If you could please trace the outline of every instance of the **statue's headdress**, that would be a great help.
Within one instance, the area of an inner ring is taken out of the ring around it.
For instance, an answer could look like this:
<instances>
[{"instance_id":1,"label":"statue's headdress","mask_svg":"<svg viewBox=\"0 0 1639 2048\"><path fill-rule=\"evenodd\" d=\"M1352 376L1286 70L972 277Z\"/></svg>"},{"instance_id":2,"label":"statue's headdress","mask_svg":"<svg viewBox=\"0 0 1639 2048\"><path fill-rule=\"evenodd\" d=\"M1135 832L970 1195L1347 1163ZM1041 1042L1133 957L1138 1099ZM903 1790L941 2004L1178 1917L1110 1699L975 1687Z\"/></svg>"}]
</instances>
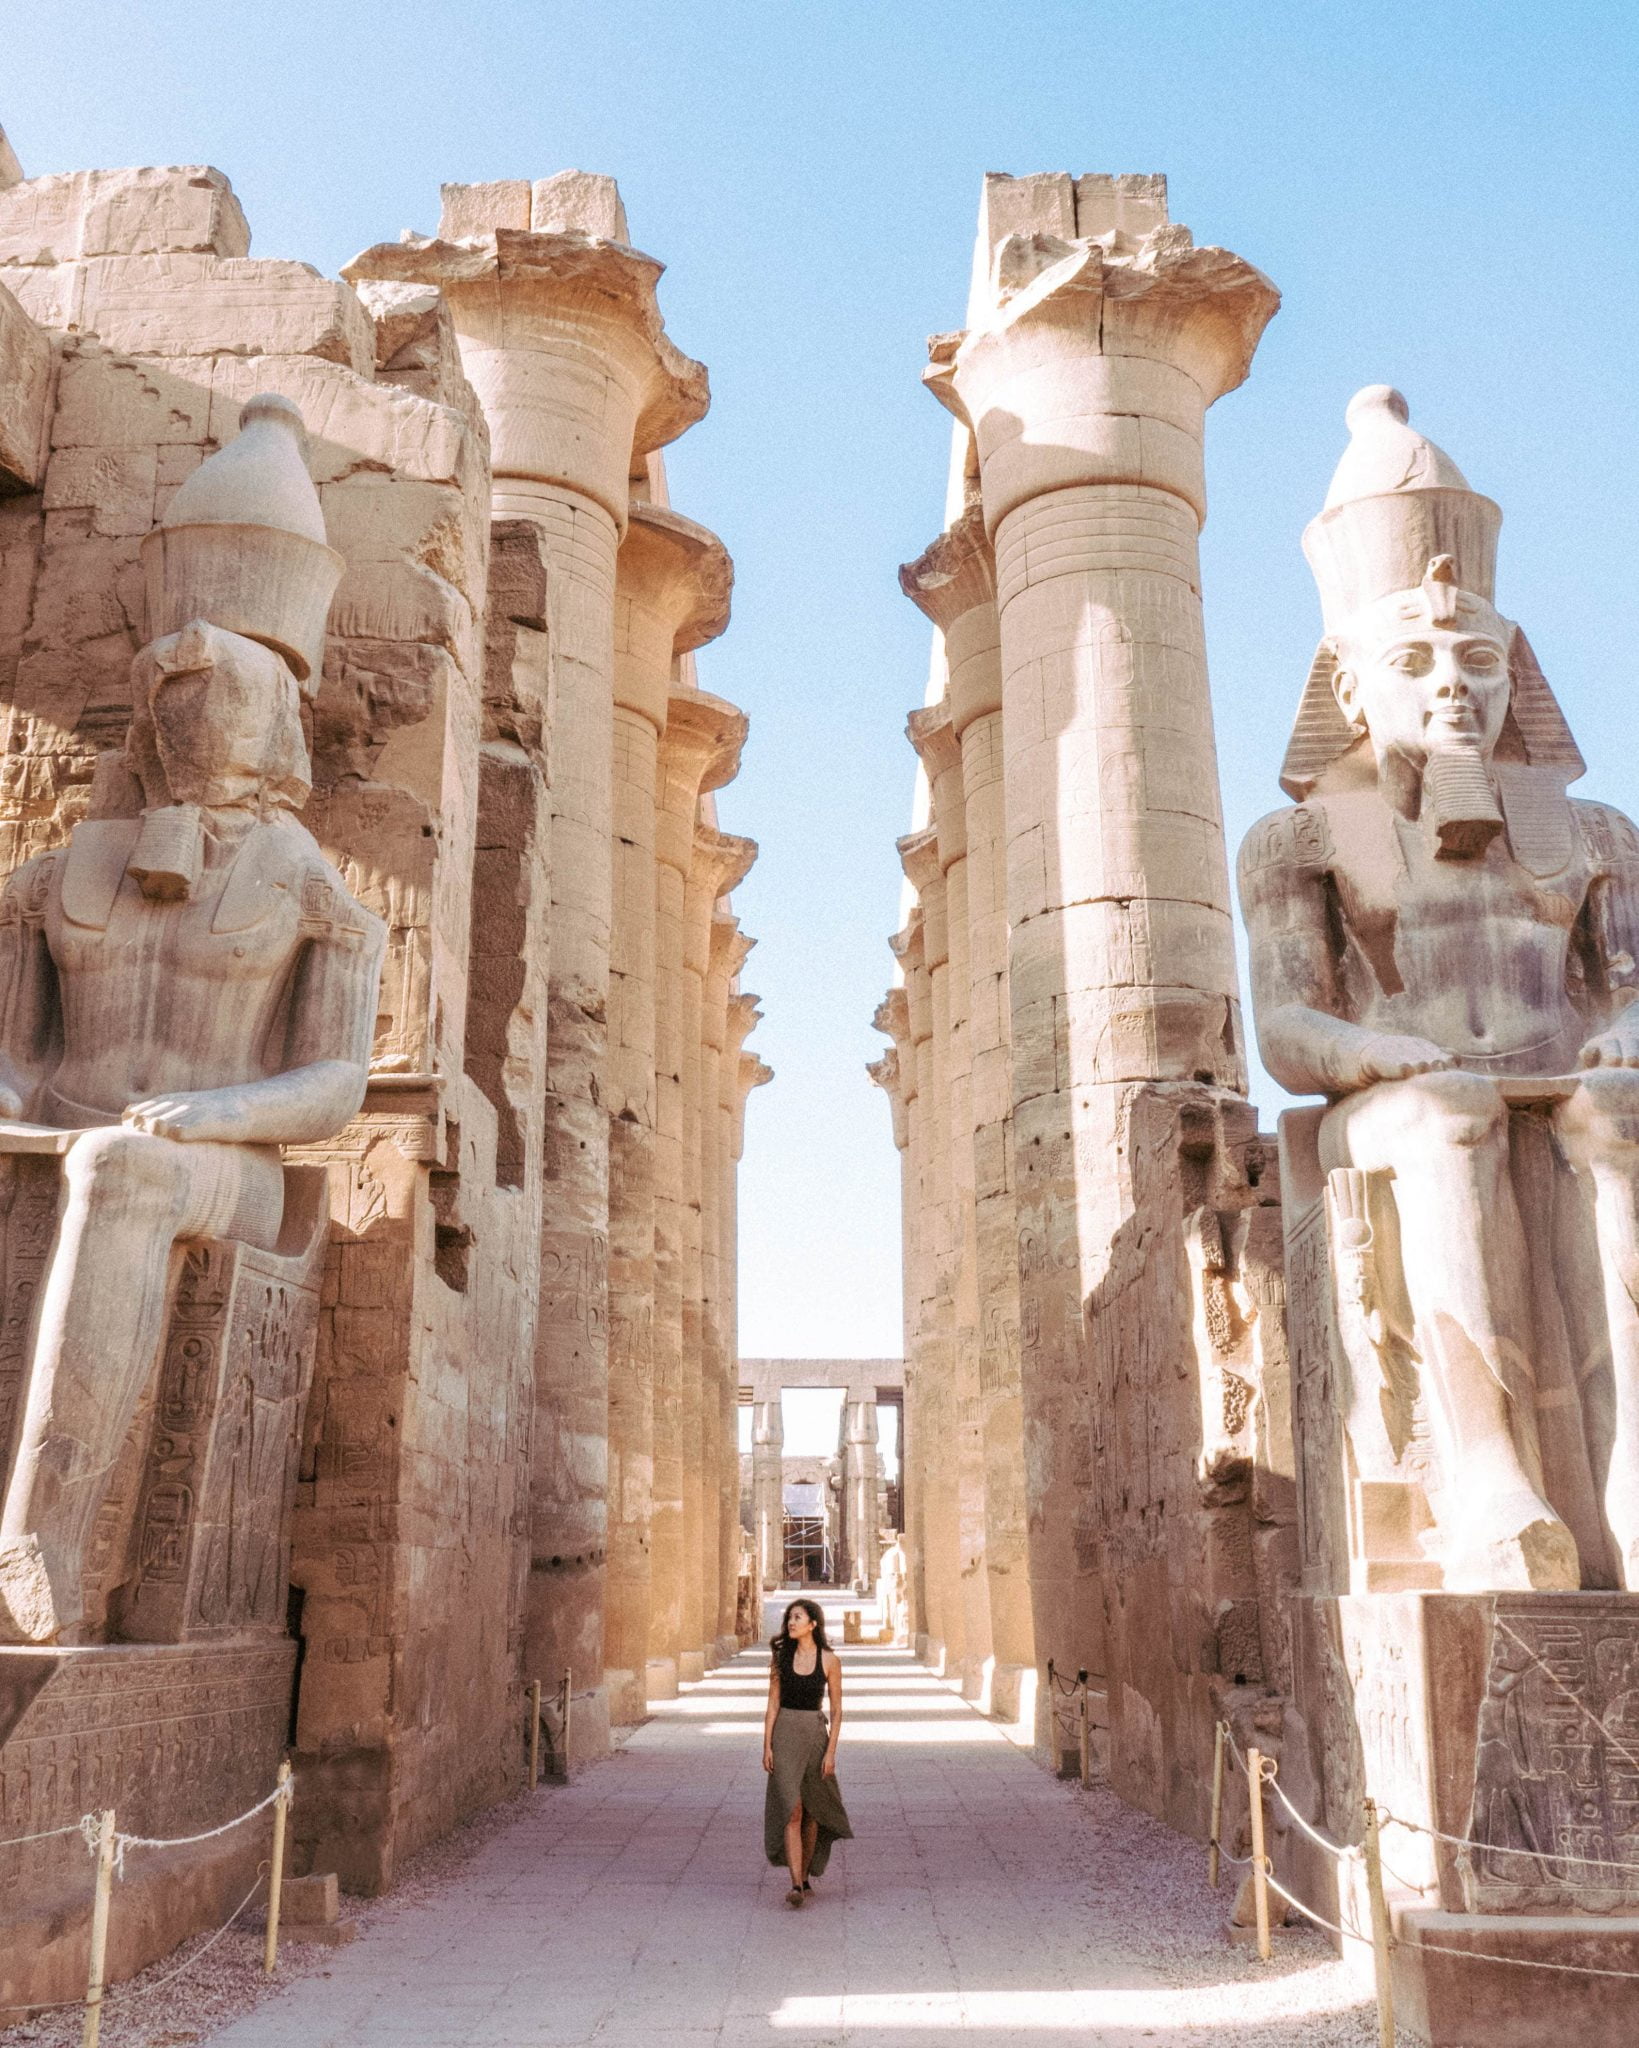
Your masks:
<instances>
[{"instance_id":1,"label":"statue's headdress","mask_svg":"<svg viewBox=\"0 0 1639 2048\"><path fill-rule=\"evenodd\" d=\"M1281 788L1300 802L1314 790L1327 769L1360 742L1337 704L1333 686L1339 665L1336 637L1360 611L1398 593L1415 593L1419 611L1443 622L1479 617L1510 639L1511 707L1497 756L1555 772L1560 788L1584 772L1584 762L1525 636L1494 610L1496 549L1503 514L1495 502L1473 490L1449 455L1410 425L1406 399L1383 384L1362 389L1346 409L1351 438L1334 475L1323 510L1304 532L1302 544L1319 588L1325 632L1310 671L1281 772Z\"/></svg>"},{"instance_id":2,"label":"statue's headdress","mask_svg":"<svg viewBox=\"0 0 1639 2048\"><path fill-rule=\"evenodd\" d=\"M328 544L317 491L307 468L305 432L298 407L280 395L264 394L251 398L241 411L239 435L198 467L179 488L160 523L142 543L150 639L160 638L197 619L261 642L287 659L305 695L315 694L322 669L326 618L345 562Z\"/></svg>"}]
</instances>

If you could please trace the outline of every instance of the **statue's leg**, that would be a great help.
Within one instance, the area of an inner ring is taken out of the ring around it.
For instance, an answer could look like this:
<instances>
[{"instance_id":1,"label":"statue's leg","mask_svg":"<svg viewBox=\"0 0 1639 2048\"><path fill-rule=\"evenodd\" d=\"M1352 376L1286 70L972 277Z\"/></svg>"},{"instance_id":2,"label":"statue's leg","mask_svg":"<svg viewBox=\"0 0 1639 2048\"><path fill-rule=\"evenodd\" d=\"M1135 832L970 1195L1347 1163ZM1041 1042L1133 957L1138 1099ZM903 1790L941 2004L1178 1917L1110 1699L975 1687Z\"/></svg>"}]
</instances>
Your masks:
<instances>
[{"instance_id":1,"label":"statue's leg","mask_svg":"<svg viewBox=\"0 0 1639 2048\"><path fill-rule=\"evenodd\" d=\"M271 1148L179 1143L115 1127L80 1138L66 1158L63 1210L41 1298L22 1430L0 1520L0 1640L39 1642L73 1639L82 1617L81 1581L95 1520L117 1457L158 1352L166 1317L172 1248L178 1239L222 1235L271 1242L278 1228L283 1186L278 1156Z\"/></svg>"},{"instance_id":2,"label":"statue's leg","mask_svg":"<svg viewBox=\"0 0 1639 2048\"><path fill-rule=\"evenodd\" d=\"M1597 1475L1603 1468L1605 1517L1615 1545L1621 1585L1639 1592L1639 1070L1590 1069L1574 1096L1560 1106L1555 1119L1568 1156L1592 1186L1612 1367L1612 1410L1608 1441L1589 1444L1590 1460Z\"/></svg>"},{"instance_id":3,"label":"statue's leg","mask_svg":"<svg viewBox=\"0 0 1639 2048\"><path fill-rule=\"evenodd\" d=\"M1414 1318L1425 1389L1439 1441L1448 1500L1459 1519L1453 1547L1444 1561L1447 1589L1577 1588L1581 1569L1574 1538L1544 1500L1528 1341L1524 1235L1509 1175L1507 1108L1492 1081L1456 1070L1375 1085L1336 1104L1322 1123L1323 1164L1392 1172L1403 1275Z\"/></svg>"}]
</instances>

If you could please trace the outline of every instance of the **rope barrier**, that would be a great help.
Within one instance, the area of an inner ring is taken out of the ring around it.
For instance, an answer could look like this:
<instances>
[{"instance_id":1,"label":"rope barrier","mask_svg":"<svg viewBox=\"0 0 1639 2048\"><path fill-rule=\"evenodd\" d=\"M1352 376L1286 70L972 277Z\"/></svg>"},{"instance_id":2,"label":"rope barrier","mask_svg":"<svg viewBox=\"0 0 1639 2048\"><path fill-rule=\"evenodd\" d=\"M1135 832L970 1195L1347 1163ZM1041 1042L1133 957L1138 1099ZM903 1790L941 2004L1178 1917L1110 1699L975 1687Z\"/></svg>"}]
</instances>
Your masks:
<instances>
[{"instance_id":1,"label":"rope barrier","mask_svg":"<svg viewBox=\"0 0 1639 2048\"><path fill-rule=\"evenodd\" d=\"M197 1951L183 1963L153 1983L135 1987L124 1987L104 1995L104 2007L122 2007L162 1989L193 1969L230 1929L248 1907L265 1880L267 1869L265 1863L259 1870L251 1889L222 1926L215 1930Z\"/></svg>"},{"instance_id":2,"label":"rope barrier","mask_svg":"<svg viewBox=\"0 0 1639 2048\"><path fill-rule=\"evenodd\" d=\"M1486 1855L1499 1854L1516 1856L1550 1865L1574 1865L1639 1873L1639 1863L1593 1856L1561 1856L1547 1850L1532 1850L1499 1843L1482 1843L1466 1837L1457 1836L1437 1828L1405 1819L1384 1809L1384 1821L1461 1849L1476 1851Z\"/></svg>"},{"instance_id":3,"label":"rope barrier","mask_svg":"<svg viewBox=\"0 0 1639 2048\"><path fill-rule=\"evenodd\" d=\"M22 1846L54 1838L78 1833L85 1837L88 1827L95 1828L95 1816L88 1815L73 1823L0 1842L0 1850Z\"/></svg>"},{"instance_id":4,"label":"rope barrier","mask_svg":"<svg viewBox=\"0 0 1639 2048\"><path fill-rule=\"evenodd\" d=\"M269 1808L285 1794L285 1784L278 1784L265 1797L243 1813L211 1829L177 1838L151 1838L120 1832L115 1835L116 1874L123 1876L123 1856L128 1849L159 1849L195 1845L223 1836ZM294 1790L294 1777L285 1782Z\"/></svg>"}]
</instances>

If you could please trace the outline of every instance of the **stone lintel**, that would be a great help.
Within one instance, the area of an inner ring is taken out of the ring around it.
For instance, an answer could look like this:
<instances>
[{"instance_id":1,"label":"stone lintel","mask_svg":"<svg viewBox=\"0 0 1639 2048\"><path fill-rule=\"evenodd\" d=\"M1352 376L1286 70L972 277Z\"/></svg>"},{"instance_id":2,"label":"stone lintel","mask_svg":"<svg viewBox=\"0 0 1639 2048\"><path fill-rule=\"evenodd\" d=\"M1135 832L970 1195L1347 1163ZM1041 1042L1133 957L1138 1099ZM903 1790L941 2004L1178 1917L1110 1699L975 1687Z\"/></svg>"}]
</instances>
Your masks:
<instances>
[{"instance_id":1,"label":"stone lintel","mask_svg":"<svg viewBox=\"0 0 1639 2048\"><path fill-rule=\"evenodd\" d=\"M955 623L975 608L996 602L994 553L985 530L982 509L975 503L932 542L915 561L902 565L898 573L901 590L938 629L948 633Z\"/></svg>"},{"instance_id":2,"label":"stone lintel","mask_svg":"<svg viewBox=\"0 0 1639 2048\"><path fill-rule=\"evenodd\" d=\"M617 572L628 580L634 600L673 621L673 656L692 652L720 636L728 626L734 565L720 539L704 527L663 505L634 499L617 561Z\"/></svg>"}]
</instances>

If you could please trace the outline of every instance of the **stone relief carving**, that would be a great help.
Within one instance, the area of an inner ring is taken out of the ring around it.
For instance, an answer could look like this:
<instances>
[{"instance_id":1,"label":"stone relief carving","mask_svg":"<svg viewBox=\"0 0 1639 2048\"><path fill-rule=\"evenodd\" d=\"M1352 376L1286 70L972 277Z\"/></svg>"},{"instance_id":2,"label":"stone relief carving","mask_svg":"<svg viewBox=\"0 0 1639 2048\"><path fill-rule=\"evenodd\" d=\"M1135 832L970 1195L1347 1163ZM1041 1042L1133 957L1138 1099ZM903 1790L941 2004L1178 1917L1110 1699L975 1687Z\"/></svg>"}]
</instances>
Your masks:
<instances>
[{"instance_id":1,"label":"stone relief carving","mask_svg":"<svg viewBox=\"0 0 1639 2048\"><path fill-rule=\"evenodd\" d=\"M291 1449L310 1356L303 1304L324 1226L308 1168L286 1173L279 1146L328 1140L361 1106L374 1024L385 935L296 819L311 784L301 711L321 669L326 612L340 571L305 462L301 416L288 400L263 395L244 406L239 436L192 473L142 547L150 636L132 664L132 722L122 755L101 757L88 815L67 842L18 868L0 895L0 1118L0 1157L6 1158L6 1299L0 1334L5 1497L0 1516L0 1640L41 1644L85 1639L87 1580L105 1579L126 1509L139 1511L134 1603L165 1609L165 1635L274 1619ZM152 1455L125 1450L159 1380ZM179 1606L160 1595L168 1572L189 1583ZM41 1251L44 1187L50 1186L54 1237ZM159 1360L173 1291L178 1313L162 1368Z\"/></svg>"},{"instance_id":2,"label":"stone relief carving","mask_svg":"<svg viewBox=\"0 0 1639 2048\"><path fill-rule=\"evenodd\" d=\"M1465 1591L1639 1586L1639 1016L1639 833L1615 810L1566 796L1583 760L1522 631L1493 605L1498 507L1472 490L1449 457L1412 428L1400 394L1371 386L1348 409L1352 440L1304 544L1321 591L1326 633L1312 665L1281 779L1295 806L1264 819L1246 839L1240 865L1261 1045L1268 1070L1290 1090L1328 1098L1311 1134L1314 1172L1323 1177L1342 1457L1308 1440L1305 1481L1342 1487L1355 1586L1428 1586ZM1327 1426L1299 1413L1300 1436Z\"/></svg>"}]
</instances>

